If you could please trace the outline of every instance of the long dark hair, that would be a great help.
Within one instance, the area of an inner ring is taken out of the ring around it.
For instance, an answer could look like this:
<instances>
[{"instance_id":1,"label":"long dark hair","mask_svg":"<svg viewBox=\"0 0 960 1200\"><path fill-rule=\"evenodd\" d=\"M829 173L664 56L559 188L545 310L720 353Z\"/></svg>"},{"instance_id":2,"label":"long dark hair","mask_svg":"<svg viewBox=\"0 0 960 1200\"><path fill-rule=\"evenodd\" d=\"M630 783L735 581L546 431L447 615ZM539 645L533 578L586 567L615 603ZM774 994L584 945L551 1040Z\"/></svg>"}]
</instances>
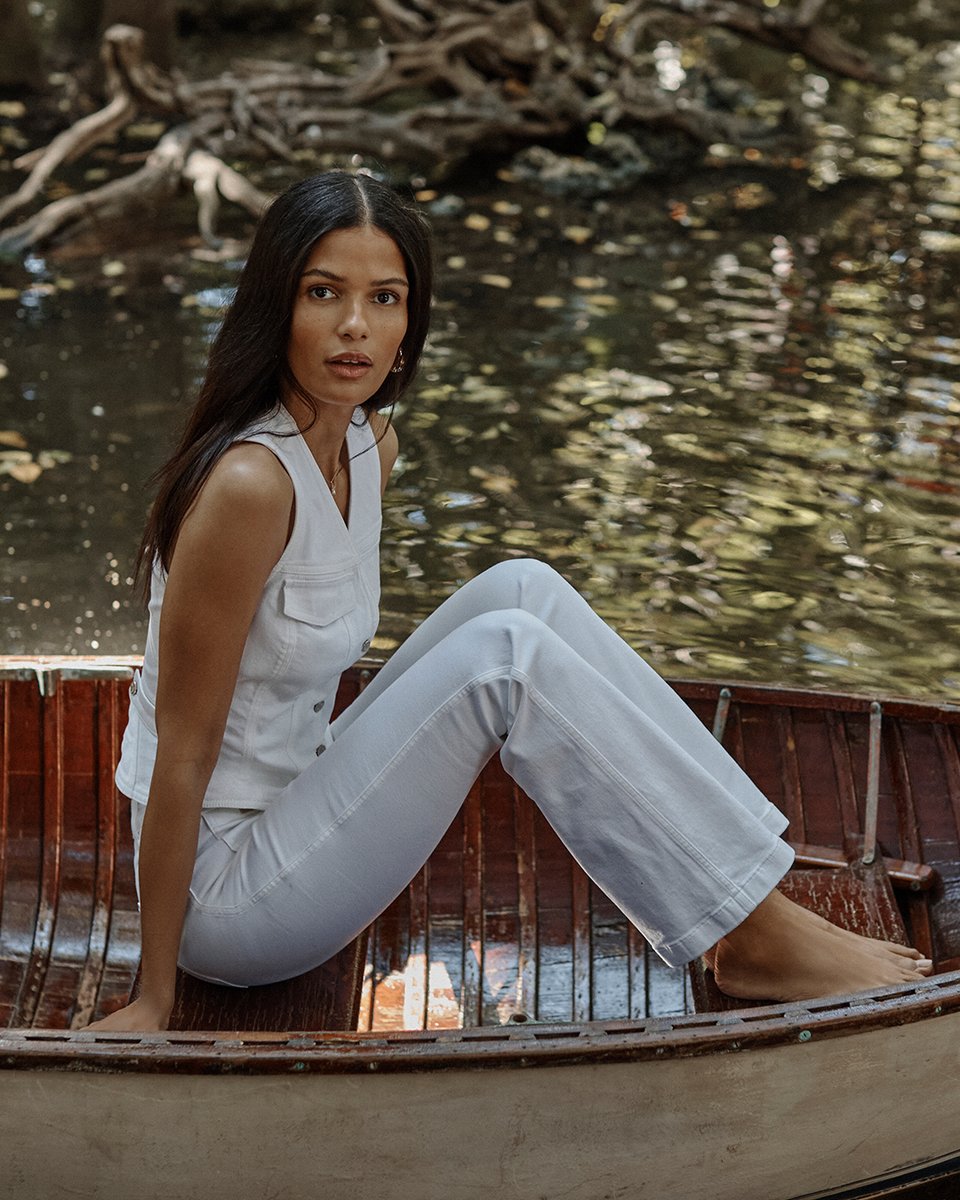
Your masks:
<instances>
[{"instance_id":1,"label":"long dark hair","mask_svg":"<svg viewBox=\"0 0 960 1200\"><path fill-rule=\"evenodd\" d=\"M246 263L240 275L236 293L210 351L205 378L174 455L152 478L158 489L137 557L136 572L148 592L150 566L156 558L167 569L180 525L213 467L242 431L277 408L284 383L317 415L317 401L291 374L286 353L294 298L310 249L323 235L338 229L372 226L392 237L404 259L409 284L407 329L402 342L403 371L388 374L379 390L362 405L366 416L395 402L414 379L428 330L432 283L432 256L426 221L388 186L368 175L331 171L302 180L277 198L261 219Z\"/></svg>"}]
</instances>

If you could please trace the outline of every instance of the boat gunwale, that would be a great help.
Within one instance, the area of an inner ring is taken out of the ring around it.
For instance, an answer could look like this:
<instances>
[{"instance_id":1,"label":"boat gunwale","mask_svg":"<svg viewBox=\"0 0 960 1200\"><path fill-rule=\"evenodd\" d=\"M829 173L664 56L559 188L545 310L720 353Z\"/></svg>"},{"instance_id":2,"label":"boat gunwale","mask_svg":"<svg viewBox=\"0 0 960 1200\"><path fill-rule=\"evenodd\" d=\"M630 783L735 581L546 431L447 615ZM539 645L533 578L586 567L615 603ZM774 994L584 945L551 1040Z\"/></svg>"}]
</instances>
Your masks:
<instances>
[{"instance_id":1,"label":"boat gunwale","mask_svg":"<svg viewBox=\"0 0 960 1200\"><path fill-rule=\"evenodd\" d=\"M712 1013L576 1022L513 1024L465 1029L296 1033L184 1032L138 1035L36 1028L0 1029L0 1069L66 1069L86 1071L206 1074L327 1073L533 1066L700 1056L848 1036L960 1013L960 970L911 983L848 995ZM685 700L715 700L721 687L729 688L738 702L868 714L875 695L779 688L775 685L682 679L669 681ZM41 692L50 692L57 679L129 679L141 660L132 656L0 656L0 679L36 679ZM960 706L906 698L881 698L885 715L960 726ZM382 663L365 658L353 671L373 671Z\"/></svg>"},{"instance_id":2,"label":"boat gunwale","mask_svg":"<svg viewBox=\"0 0 960 1200\"><path fill-rule=\"evenodd\" d=\"M960 970L920 982L814 1000L730 1011L649 1018L642 1021L619 1020L511 1025L450 1030L377 1032L258 1033L189 1031L142 1034L37 1029L0 1029L0 1069L66 1069L88 1071L194 1074L355 1073L543 1066L692 1057L793 1045L857 1035L960 1013Z\"/></svg>"},{"instance_id":3,"label":"boat gunwale","mask_svg":"<svg viewBox=\"0 0 960 1200\"><path fill-rule=\"evenodd\" d=\"M909 719L937 719L946 724L960 724L960 704L934 700L920 700L915 697L790 687L748 681L667 677L667 682L686 700L715 700L720 688L727 688L739 703L761 703L782 706L857 713L869 713L871 705L879 699L885 715ZM130 679L143 660L141 655L107 656L0 656L0 681L38 679L42 676L55 676L64 680L101 679ZM376 671L385 664L385 659L365 657L347 671Z\"/></svg>"}]
</instances>

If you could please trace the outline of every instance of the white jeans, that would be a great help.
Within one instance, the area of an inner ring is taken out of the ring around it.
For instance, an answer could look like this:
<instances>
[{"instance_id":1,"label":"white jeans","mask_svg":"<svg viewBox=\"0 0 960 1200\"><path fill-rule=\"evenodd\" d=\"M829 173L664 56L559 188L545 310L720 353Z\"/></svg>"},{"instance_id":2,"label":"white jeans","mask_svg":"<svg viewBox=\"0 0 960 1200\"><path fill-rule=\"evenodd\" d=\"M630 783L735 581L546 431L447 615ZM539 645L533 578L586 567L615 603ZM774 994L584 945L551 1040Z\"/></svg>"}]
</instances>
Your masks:
<instances>
[{"instance_id":1,"label":"white jeans","mask_svg":"<svg viewBox=\"0 0 960 1200\"><path fill-rule=\"evenodd\" d=\"M787 824L666 683L609 628L554 570L536 561L510 561L486 571L452 596L412 634L362 694L331 726L327 749L265 810L215 810L205 813L181 946L180 965L197 976L238 985L254 985L293 976L320 964L358 934L404 888L438 843L487 760L499 750L506 770L534 800L584 870L632 920L667 964L678 965L701 953L742 921L777 884L792 863L793 851L778 837Z\"/></svg>"}]
</instances>

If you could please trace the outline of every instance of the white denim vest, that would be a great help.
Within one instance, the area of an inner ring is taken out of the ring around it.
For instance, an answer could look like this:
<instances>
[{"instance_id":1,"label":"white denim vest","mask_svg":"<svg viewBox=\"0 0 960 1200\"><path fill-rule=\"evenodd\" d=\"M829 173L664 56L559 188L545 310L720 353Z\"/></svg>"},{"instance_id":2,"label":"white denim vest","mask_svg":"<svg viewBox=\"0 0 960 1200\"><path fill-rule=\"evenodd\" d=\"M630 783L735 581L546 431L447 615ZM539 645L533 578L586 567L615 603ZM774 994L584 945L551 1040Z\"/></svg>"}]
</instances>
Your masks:
<instances>
[{"instance_id":1,"label":"white denim vest","mask_svg":"<svg viewBox=\"0 0 960 1200\"><path fill-rule=\"evenodd\" d=\"M378 621L381 496L379 456L370 424L350 425L347 436L350 478L348 521L344 521L317 464L287 410L283 407L236 439L268 446L294 482L295 520L289 542L267 580L247 638L218 759L202 807L262 809L323 750L340 674L368 649ZM155 563L152 575L148 630L142 671L136 674L130 689L130 712L116 775L117 789L140 804L147 801L157 750L155 717L160 617L167 574Z\"/></svg>"}]
</instances>

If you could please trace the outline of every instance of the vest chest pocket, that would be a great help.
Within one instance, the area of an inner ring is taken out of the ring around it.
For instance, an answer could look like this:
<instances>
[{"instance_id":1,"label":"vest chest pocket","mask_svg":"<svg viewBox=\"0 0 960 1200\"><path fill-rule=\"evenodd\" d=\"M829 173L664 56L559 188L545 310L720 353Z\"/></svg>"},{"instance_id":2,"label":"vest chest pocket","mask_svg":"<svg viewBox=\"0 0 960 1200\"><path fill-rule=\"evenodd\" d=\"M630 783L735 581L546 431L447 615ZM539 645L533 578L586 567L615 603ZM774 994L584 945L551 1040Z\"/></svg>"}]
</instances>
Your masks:
<instances>
[{"instance_id":1,"label":"vest chest pocket","mask_svg":"<svg viewBox=\"0 0 960 1200\"><path fill-rule=\"evenodd\" d=\"M283 583L281 605L284 616L295 622L295 653L291 668L296 676L308 676L314 680L335 674L344 669L350 657L351 635L349 616L358 607L356 585L352 574L334 579L314 580L285 579Z\"/></svg>"}]
</instances>

